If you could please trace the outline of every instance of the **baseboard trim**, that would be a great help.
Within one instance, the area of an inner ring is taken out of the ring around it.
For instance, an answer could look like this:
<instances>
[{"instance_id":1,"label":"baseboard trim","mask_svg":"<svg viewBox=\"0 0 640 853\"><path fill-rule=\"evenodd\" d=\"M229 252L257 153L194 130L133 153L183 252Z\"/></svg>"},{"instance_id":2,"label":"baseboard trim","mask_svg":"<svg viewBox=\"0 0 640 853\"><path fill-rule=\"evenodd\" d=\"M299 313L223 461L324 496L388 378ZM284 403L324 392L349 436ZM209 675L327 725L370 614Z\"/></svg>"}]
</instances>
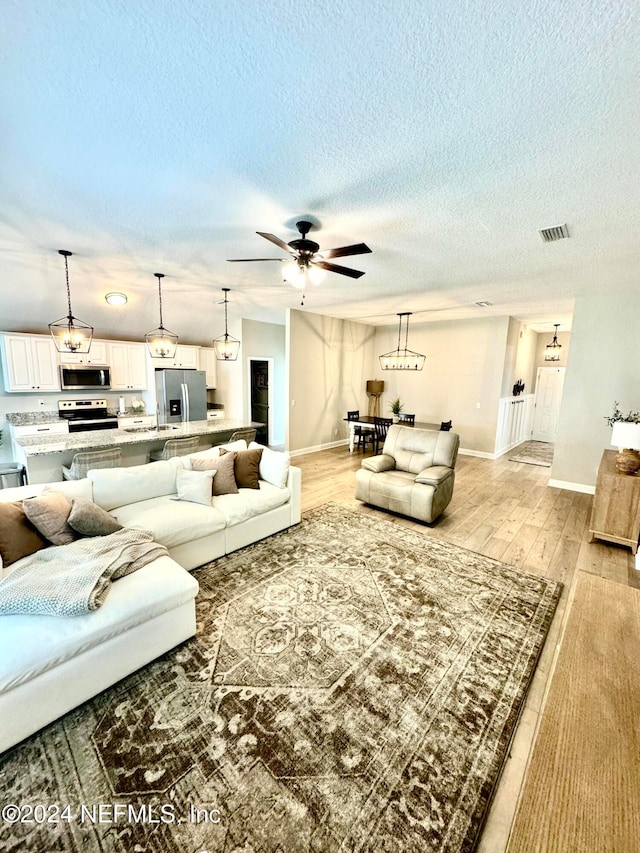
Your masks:
<instances>
[{"instance_id":1,"label":"baseboard trim","mask_svg":"<svg viewBox=\"0 0 640 853\"><path fill-rule=\"evenodd\" d=\"M459 448L459 454L472 456L489 459L493 460L497 458L500 454L463 448Z\"/></svg>"},{"instance_id":2,"label":"baseboard trim","mask_svg":"<svg viewBox=\"0 0 640 853\"><path fill-rule=\"evenodd\" d=\"M549 486L557 488L591 495L595 494L595 486L550 478L548 482Z\"/></svg>"},{"instance_id":3,"label":"baseboard trim","mask_svg":"<svg viewBox=\"0 0 640 853\"><path fill-rule=\"evenodd\" d=\"M342 439L334 442L325 443L296 450L290 451L290 455L292 458L310 453L322 451L323 450L341 446L348 446L350 440L346 439Z\"/></svg>"}]
</instances>

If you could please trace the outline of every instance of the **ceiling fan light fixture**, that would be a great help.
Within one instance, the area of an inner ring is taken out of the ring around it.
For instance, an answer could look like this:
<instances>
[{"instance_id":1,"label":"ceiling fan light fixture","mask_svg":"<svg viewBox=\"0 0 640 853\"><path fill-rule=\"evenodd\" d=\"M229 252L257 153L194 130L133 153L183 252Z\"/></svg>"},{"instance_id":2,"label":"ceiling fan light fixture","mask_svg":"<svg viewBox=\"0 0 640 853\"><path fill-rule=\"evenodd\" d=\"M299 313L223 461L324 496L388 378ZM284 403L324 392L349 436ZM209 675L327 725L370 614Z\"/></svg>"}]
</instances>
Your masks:
<instances>
[{"instance_id":1,"label":"ceiling fan light fixture","mask_svg":"<svg viewBox=\"0 0 640 853\"><path fill-rule=\"evenodd\" d=\"M88 324L73 316L71 304L68 265L68 258L73 254L69 251L60 249L58 253L64 257L65 265L66 287L68 307L68 315L49 324L49 329L58 353L88 353L91 346L94 328Z\"/></svg>"},{"instance_id":2,"label":"ceiling fan light fixture","mask_svg":"<svg viewBox=\"0 0 640 853\"><path fill-rule=\"evenodd\" d=\"M213 343L216 354L217 361L236 361L238 357L241 341L228 334L228 325L227 308L228 300L227 295L231 288L224 287L222 290L224 294L225 328L224 334L213 340Z\"/></svg>"},{"instance_id":3,"label":"ceiling fan light fixture","mask_svg":"<svg viewBox=\"0 0 640 853\"><path fill-rule=\"evenodd\" d=\"M160 273L153 274L158 280L159 312L160 322L158 328L146 333L145 339L150 355L154 358L173 358L176 353L177 346L179 339L177 335L166 329L163 324L162 301L161 280L165 275Z\"/></svg>"},{"instance_id":4,"label":"ceiling fan light fixture","mask_svg":"<svg viewBox=\"0 0 640 853\"><path fill-rule=\"evenodd\" d=\"M427 356L408 349L408 332L409 318L413 312L399 312L398 344L396 349L387 353L380 355L379 359L382 370L403 370L422 371ZM405 343L404 347L400 347L403 317L406 317L405 339Z\"/></svg>"},{"instance_id":5,"label":"ceiling fan light fixture","mask_svg":"<svg viewBox=\"0 0 640 853\"><path fill-rule=\"evenodd\" d=\"M551 343L548 344L545 349L545 361L550 362L555 362L560 360L562 346L557 339L557 331L560 324L554 324L554 335Z\"/></svg>"}]
</instances>

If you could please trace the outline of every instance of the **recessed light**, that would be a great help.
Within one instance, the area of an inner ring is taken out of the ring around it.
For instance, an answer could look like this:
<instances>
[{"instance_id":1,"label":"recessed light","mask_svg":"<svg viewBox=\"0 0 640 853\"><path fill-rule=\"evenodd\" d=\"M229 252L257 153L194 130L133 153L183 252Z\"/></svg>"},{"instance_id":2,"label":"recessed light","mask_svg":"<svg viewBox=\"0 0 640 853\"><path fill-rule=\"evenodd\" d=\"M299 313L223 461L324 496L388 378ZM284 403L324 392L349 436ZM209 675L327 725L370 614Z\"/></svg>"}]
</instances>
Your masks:
<instances>
[{"instance_id":1,"label":"recessed light","mask_svg":"<svg viewBox=\"0 0 640 853\"><path fill-rule=\"evenodd\" d=\"M477 301L475 304L480 307L488 307L492 305L493 304L486 300L480 300L482 301Z\"/></svg>"},{"instance_id":2,"label":"recessed light","mask_svg":"<svg viewBox=\"0 0 640 853\"><path fill-rule=\"evenodd\" d=\"M117 306L121 306L127 304L128 298L126 294L119 292L110 292L105 295L105 300L108 304Z\"/></svg>"}]
</instances>

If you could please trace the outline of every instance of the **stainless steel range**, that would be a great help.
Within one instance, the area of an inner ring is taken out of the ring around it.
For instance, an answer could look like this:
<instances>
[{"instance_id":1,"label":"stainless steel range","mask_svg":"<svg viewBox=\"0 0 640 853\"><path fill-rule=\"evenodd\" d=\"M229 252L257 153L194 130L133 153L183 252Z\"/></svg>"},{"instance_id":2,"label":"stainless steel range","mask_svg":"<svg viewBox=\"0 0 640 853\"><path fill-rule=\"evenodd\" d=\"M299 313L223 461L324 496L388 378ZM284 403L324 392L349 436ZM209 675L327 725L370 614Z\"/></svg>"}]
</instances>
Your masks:
<instances>
[{"instance_id":1,"label":"stainless steel range","mask_svg":"<svg viewBox=\"0 0 640 853\"><path fill-rule=\"evenodd\" d=\"M90 400L62 401L58 403L59 416L69 421L69 432L78 432L92 430L117 429L118 425L117 416L107 414L107 401L103 399Z\"/></svg>"}]
</instances>

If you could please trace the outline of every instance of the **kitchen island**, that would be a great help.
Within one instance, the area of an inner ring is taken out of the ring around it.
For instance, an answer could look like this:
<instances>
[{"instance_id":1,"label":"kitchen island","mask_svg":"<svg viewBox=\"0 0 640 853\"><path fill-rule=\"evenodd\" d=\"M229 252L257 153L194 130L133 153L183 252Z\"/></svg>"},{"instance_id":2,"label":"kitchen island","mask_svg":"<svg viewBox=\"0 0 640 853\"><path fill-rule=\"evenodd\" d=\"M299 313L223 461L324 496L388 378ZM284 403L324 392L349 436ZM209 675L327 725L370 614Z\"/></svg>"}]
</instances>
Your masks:
<instances>
[{"instance_id":1,"label":"kitchen island","mask_svg":"<svg viewBox=\"0 0 640 853\"><path fill-rule=\"evenodd\" d=\"M143 464L149 461L150 452L163 447L165 441L172 438L200 437L201 449L225 442L235 430L251 427L260 428L262 423L237 419L218 419L214 420L191 421L182 424L146 429L122 429L96 430L54 435L17 437L13 439L15 454L19 461L26 466L29 484L62 481L62 465L69 466L76 451L121 447L124 466Z\"/></svg>"}]
</instances>

